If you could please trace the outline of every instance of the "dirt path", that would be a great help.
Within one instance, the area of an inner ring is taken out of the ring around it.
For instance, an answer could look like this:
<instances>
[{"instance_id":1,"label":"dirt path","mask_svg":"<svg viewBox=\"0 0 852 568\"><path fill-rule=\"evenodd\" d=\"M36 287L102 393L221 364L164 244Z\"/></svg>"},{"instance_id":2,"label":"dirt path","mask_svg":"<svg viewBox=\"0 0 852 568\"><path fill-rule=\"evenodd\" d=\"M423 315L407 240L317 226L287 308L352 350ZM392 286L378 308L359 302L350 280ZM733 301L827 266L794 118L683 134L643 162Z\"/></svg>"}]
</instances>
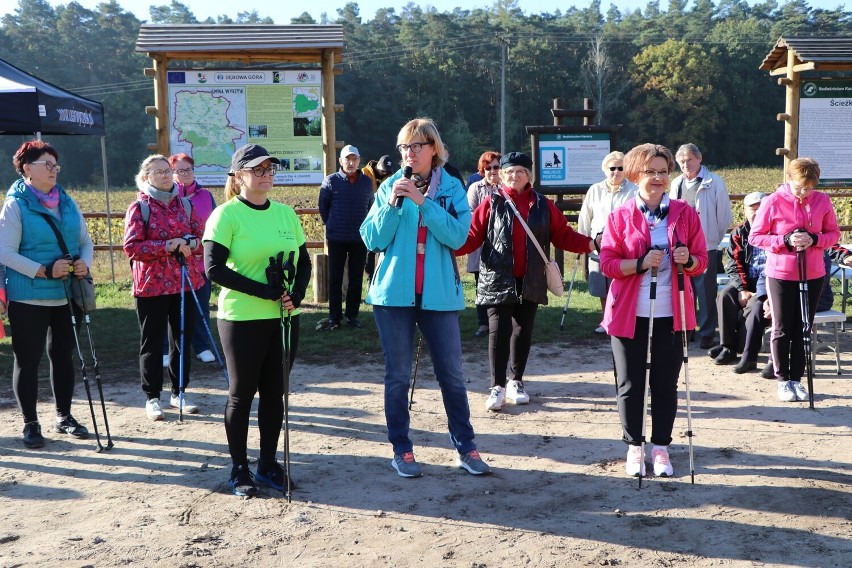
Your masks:
<instances>
[{"instance_id":1,"label":"dirt path","mask_svg":"<svg viewBox=\"0 0 852 568\"><path fill-rule=\"evenodd\" d=\"M715 366L696 347L690 357L696 469L695 484L690 484L685 408L679 413L671 452L676 478L646 480L641 488L623 474L625 452L615 406L608 343L604 339L580 346L565 344L534 350L526 384L533 403L494 414L484 411L487 365L485 352L467 355L471 407L480 450L494 470L494 475L478 479L452 467L453 453L446 432L446 420L428 359L421 362L411 432L425 477L401 480L390 467L382 404L381 363L319 366L296 365L291 403L293 477L299 485L292 503L264 488L258 498L243 501L227 492L229 462L222 423L224 381L211 365L195 379L193 395L203 412L178 423L172 411L165 422L153 423L144 419L143 399L132 371L123 380L106 376L110 425L116 446L110 453L94 453L94 442L69 439L50 433L46 448L28 451L19 443L20 417L9 392L0 392L0 566L170 566L458 567L462 568L600 566L851 566L852 558L852 381L835 375L829 354L819 355L816 412L801 403L779 403L772 382ZM83 388L78 387L73 414L91 426ZM846 372L852 373L849 341L844 336ZM251 429L249 445L256 453L258 431ZM46 399L39 407L44 424L50 408Z\"/></svg>"}]
</instances>

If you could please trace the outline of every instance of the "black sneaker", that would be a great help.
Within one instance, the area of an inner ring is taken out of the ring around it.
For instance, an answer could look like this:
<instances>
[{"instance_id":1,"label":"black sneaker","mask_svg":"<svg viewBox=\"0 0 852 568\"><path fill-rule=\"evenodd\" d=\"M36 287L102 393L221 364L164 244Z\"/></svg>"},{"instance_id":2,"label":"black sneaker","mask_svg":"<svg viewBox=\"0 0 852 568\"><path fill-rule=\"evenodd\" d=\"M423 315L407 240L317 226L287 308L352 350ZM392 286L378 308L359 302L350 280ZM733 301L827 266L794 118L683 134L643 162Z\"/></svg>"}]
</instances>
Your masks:
<instances>
[{"instance_id":1,"label":"black sneaker","mask_svg":"<svg viewBox=\"0 0 852 568\"><path fill-rule=\"evenodd\" d=\"M356 329L361 329L364 327L362 323L356 318L350 318L352 319L348 319L347 324L348 327Z\"/></svg>"},{"instance_id":2,"label":"black sneaker","mask_svg":"<svg viewBox=\"0 0 852 568\"><path fill-rule=\"evenodd\" d=\"M742 360L734 367L733 372L737 374L741 374L752 371L756 370L757 366L756 361Z\"/></svg>"},{"instance_id":3,"label":"black sneaker","mask_svg":"<svg viewBox=\"0 0 852 568\"><path fill-rule=\"evenodd\" d=\"M731 364L737 361L737 357L736 353L727 347L723 347L718 356L714 360L715 365L726 365Z\"/></svg>"},{"instance_id":4,"label":"black sneaker","mask_svg":"<svg viewBox=\"0 0 852 568\"><path fill-rule=\"evenodd\" d=\"M714 338L711 336L701 336L699 345L700 349L705 350L709 349L714 346Z\"/></svg>"},{"instance_id":5,"label":"black sneaker","mask_svg":"<svg viewBox=\"0 0 852 568\"><path fill-rule=\"evenodd\" d=\"M258 490L253 477L250 471L246 465L240 465L232 467L231 478L229 484L235 496L248 497L252 497L258 495Z\"/></svg>"},{"instance_id":6,"label":"black sneaker","mask_svg":"<svg viewBox=\"0 0 852 568\"><path fill-rule=\"evenodd\" d=\"M277 461L269 468L258 462L255 478L258 482L283 493L285 485L285 481L287 477L285 470ZM296 487L295 483L290 478L289 484L290 491Z\"/></svg>"},{"instance_id":7,"label":"black sneaker","mask_svg":"<svg viewBox=\"0 0 852 568\"><path fill-rule=\"evenodd\" d=\"M37 448L41 448L45 445L45 440L41 432L41 428L38 421L26 422L23 431L23 443L25 447L33 449Z\"/></svg>"},{"instance_id":8,"label":"black sneaker","mask_svg":"<svg viewBox=\"0 0 852 568\"><path fill-rule=\"evenodd\" d=\"M769 361L766 365L762 370L760 374L762 378L767 379L773 380L776 378L774 368L772 361Z\"/></svg>"},{"instance_id":9,"label":"black sneaker","mask_svg":"<svg viewBox=\"0 0 852 568\"><path fill-rule=\"evenodd\" d=\"M708 350L708 355L709 357L714 359L719 356L719 355L722 351L723 347L722 345L717 345Z\"/></svg>"},{"instance_id":10,"label":"black sneaker","mask_svg":"<svg viewBox=\"0 0 852 568\"><path fill-rule=\"evenodd\" d=\"M75 418L69 414L66 418L57 417L54 428L54 432L67 434L77 438L84 439L88 438L89 434L88 430L77 422Z\"/></svg>"}]
</instances>

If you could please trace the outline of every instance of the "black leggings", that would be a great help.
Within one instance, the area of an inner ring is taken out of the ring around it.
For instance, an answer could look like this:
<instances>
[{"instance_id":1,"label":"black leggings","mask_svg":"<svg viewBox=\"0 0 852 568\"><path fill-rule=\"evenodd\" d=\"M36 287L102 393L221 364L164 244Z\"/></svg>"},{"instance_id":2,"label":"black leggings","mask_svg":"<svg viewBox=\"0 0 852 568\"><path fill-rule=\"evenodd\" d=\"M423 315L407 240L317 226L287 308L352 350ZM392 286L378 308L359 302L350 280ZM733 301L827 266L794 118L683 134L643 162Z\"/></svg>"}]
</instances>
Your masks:
<instances>
[{"instance_id":1,"label":"black leggings","mask_svg":"<svg viewBox=\"0 0 852 568\"><path fill-rule=\"evenodd\" d=\"M256 393L260 394L257 413L257 419L260 437L260 461L267 465L274 462L284 414L283 353L281 323L279 319L242 321L231 321L219 319L218 326L230 380L228 399L226 403L224 418L229 450L233 464L247 466L247 439L252 402ZM295 315L291 319L290 346L290 368L295 360L299 341L300 317Z\"/></svg>"},{"instance_id":2,"label":"black leggings","mask_svg":"<svg viewBox=\"0 0 852 568\"><path fill-rule=\"evenodd\" d=\"M673 331L673 317L654 318L650 380L650 407L652 427L650 440L654 445L667 446L672 442L672 432L678 404L677 386L683 359L683 333ZM623 430L623 440L630 445L639 445L642 440L642 428L648 340L648 318L636 317L635 336L631 339L612 336L611 341L617 379L617 406Z\"/></svg>"},{"instance_id":3,"label":"black leggings","mask_svg":"<svg viewBox=\"0 0 852 568\"><path fill-rule=\"evenodd\" d=\"M798 281L781 280L767 277L767 289L772 310L771 354L777 381L800 381L805 371L805 363L803 333L803 322ZM823 277L808 280L808 299L810 324L812 324L824 281Z\"/></svg>"},{"instance_id":4,"label":"black leggings","mask_svg":"<svg viewBox=\"0 0 852 568\"><path fill-rule=\"evenodd\" d=\"M522 381L531 346L533 329L537 312L538 304L533 302L525 301L520 303L492 306L488 306L489 328L489 357L491 372L491 386L498 386L505 387L508 379ZM509 368L509 375L507 379L507 364Z\"/></svg>"},{"instance_id":5,"label":"black leggings","mask_svg":"<svg viewBox=\"0 0 852 568\"><path fill-rule=\"evenodd\" d=\"M55 401L56 413L63 416L70 414L75 379L73 362L74 338L70 311L68 305L56 306L38 306L12 301L8 307L8 315L10 323L14 356L13 389L25 422L37 421L38 367L46 346L50 365L50 379Z\"/></svg>"},{"instance_id":6,"label":"black leggings","mask_svg":"<svg viewBox=\"0 0 852 568\"><path fill-rule=\"evenodd\" d=\"M169 330L168 337L171 348L175 353L180 353L180 320L181 300L180 293L150 297L136 297L136 310L140 328L140 341L139 360L142 389L148 399L159 399L164 381L164 373L162 365L164 335L167 325ZM184 293L184 310L183 391L188 386L192 359L190 346L192 342L193 332L197 309L190 291ZM180 357L172 356L170 362L168 373L171 384L171 395L178 396L180 389Z\"/></svg>"}]
</instances>

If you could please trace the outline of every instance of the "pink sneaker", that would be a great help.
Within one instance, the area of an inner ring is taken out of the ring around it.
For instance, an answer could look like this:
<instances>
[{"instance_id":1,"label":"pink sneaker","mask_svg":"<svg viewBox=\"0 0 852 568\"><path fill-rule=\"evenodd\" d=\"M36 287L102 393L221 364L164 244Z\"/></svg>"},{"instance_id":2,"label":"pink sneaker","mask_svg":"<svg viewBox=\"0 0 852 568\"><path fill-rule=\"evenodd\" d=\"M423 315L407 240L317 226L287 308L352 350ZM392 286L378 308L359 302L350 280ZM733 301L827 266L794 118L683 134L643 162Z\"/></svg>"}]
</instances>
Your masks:
<instances>
[{"instance_id":1,"label":"pink sneaker","mask_svg":"<svg viewBox=\"0 0 852 568\"><path fill-rule=\"evenodd\" d=\"M655 476L662 477L669 477L673 476L673 469L671 464L666 446L660 446L654 445L652 448L652 459Z\"/></svg>"}]
</instances>

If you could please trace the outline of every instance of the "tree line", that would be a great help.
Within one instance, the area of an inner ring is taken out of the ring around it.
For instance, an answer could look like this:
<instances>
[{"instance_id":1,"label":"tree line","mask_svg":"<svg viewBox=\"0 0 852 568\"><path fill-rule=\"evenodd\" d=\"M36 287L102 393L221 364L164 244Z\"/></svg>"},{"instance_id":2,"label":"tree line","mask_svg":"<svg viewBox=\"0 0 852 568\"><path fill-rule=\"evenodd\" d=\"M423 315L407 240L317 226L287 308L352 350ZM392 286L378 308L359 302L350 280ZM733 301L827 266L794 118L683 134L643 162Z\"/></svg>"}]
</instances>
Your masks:
<instances>
[{"instance_id":1,"label":"tree line","mask_svg":"<svg viewBox=\"0 0 852 568\"><path fill-rule=\"evenodd\" d=\"M346 108L336 118L337 138L357 146L367 160L393 151L397 129L415 115L435 118L451 151L451 160L465 171L473 170L480 152L500 147L502 42L507 43L505 122L507 150L530 149L524 126L550 124L552 98L563 97L570 108L581 108L584 96L594 100L597 124L621 124L619 150L650 140L672 146L693 141L705 152L705 162L715 165L780 165L773 149L783 144L783 127L774 116L784 110L784 90L758 66L780 36L847 35L852 31L852 11L810 8L806 0L766 1L750 7L744 0L669 0L666 10L653 0L643 9L623 13L611 4L604 14L600 0L554 13L524 14L515 0L498 0L490 8L443 12L409 3L400 9L384 8L366 20L354 1L316 22L307 12L285 24L342 24L344 32L343 74L336 77L335 100ZM154 136L154 118L144 113L144 107L153 104L153 82L141 73L152 61L133 50L142 21L112 0L89 10L74 2L53 8L46 0L19 0L19 6L0 20L0 57L36 76L104 104L106 112L107 148L111 185L129 185ZM84 185L101 183L100 142L90 137L51 137L62 158L64 185ZM168 5L150 6L150 23L277 23L253 11L199 22L186 5L174 0ZM0 144L0 180L6 188L15 177L9 158L22 137L2 136Z\"/></svg>"}]
</instances>

